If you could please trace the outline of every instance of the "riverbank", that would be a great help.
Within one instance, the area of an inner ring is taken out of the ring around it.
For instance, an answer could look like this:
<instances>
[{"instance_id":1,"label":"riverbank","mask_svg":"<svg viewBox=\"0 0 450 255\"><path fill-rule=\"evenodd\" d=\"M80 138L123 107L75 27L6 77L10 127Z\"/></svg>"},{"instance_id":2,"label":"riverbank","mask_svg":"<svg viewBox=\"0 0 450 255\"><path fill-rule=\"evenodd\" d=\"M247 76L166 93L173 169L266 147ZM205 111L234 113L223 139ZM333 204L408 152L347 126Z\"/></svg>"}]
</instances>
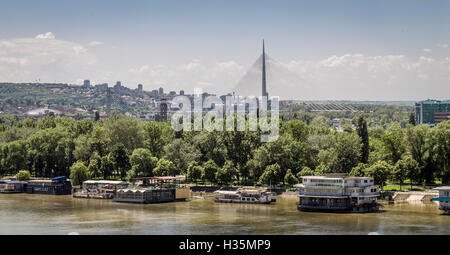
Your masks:
<instances>
[{"instance_id":1,"label":"riverbank","mask_svg":"<svg viewBox=\"0 0 450 255\"><path fill-rule=\"evenodd\" d=\"M430 191L422 192L414 191L410 191L408 192L395 192L392 198L395 202L431 202L432 198L435 198L439 196L439 193L436 191Z\"/></svg>"}]
</instances>

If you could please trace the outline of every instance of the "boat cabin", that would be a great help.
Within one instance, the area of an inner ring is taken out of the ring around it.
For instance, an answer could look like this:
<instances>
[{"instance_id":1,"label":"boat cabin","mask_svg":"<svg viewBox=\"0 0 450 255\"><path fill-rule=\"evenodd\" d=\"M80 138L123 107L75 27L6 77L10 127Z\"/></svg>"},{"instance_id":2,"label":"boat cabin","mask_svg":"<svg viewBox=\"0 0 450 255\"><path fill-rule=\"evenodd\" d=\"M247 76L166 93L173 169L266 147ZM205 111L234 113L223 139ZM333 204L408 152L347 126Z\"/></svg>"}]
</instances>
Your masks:
<instances>
[{"instance_id":1,"label":"boat cabin","mask_svg":"<svg viewBox=\"0 0 450 255\"><path fill-rule=\"evenodd\" d=\"M0 193L22 193L24 192L24 188L26 184L25 182L19 181L5 180L7 181L0 181Z\"/></svg>"},{"instance_id":2,"label":"boat cabin","mask_svg":"<svg viewBox=\"0 0 450 255\"><path fill-rule=\"evenodd\" d=\"M81 191L73 191L73 197L78 198L86 198L107 199L113 199L118 189L124 189L128 188L129 183L121 181L97 180L91 180L83 182Z\"/></svg>"},{"instance_id":3,"label":"boat cabin","mask_svg":"<svg viewBox=\"0 0 450 255\"><path fill-rule=\"evenodd\" d=\"M25 192L32 194L38 194L59 195L70 195L72 191L72 186L70 180L66 177L57 177L47 180L30 180L26 186Z\"/></svg>"},{"instance_id":4,"label":"boat cabin","mask_svg":"<svg viewBox=\"0 0 450 255\"><path fill-rule=\"evenodd\" d=\"M374 179L370 177L354 177L343 175L329 175L327 176L306 176L302 178L302 184L296 185L299 199L298 209L304 211L344 211L365 212L378 210L377 198L379 195L379 187L374 184Z\"/></svg>"},{"instance_id":5,"label":"boat cabin","mask_svg":"<svg viewBox=\"0 0 450 255\"><path fill-rule=\"evenodd\" d=\"M242 203L265 204L269 204L275 201L271 197L271 193L267 191L255 190L246 190L228 191L224 191L220 190L215 192L214 200L215 202L234 203Z\"/></svg>"},{"instance_id":6,"label":"boat cabin","mask_svg":"<svg viewBox=\"0 0 450 255\"><path fill-rule=\"evenodd\" d=\"M114 202L143 203L156 203L180 201L186 201L190 196L190 189L180 182L186 178L185 176L167 176L163 177L148 177L138 178L134 180L134 188L122 189L118 190L114 198Z\"/></svg>"}]
</instances>

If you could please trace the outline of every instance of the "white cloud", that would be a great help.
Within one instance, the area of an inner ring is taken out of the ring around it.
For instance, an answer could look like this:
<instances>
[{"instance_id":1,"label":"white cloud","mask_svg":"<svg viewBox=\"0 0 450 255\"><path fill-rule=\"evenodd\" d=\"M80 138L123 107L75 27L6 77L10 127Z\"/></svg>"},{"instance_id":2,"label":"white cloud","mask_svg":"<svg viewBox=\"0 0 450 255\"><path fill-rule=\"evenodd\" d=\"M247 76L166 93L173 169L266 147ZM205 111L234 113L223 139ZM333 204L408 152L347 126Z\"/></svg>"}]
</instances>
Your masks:
<instances>
[{"instance_id":1,"label":"white cloud","mask_svg":"<svg viewBox=\"0 0 450 255\"><path fill-rule=\"evenodd\" d=\"M56 39L51 32L34 37L9 40L0 40L0 81L21 82L32 82L38 79L44 82L71 82L83 79L89 79L94 82L107 82L111 84L120 79L127 87L134 87L141 82L148 91L162 86L167 90L184 90L188 93L192 93L196 87L212 93L221 94L232 92L250 68L248 65L231 60L212 62L205 62L199 59L177 64L145 64L124 69L114 63L106 64L97 62L97 57L91 53L94 49L72 42ZM450 57L433 57L423 56L412 58L402 55L390 55L370 56L360 53L349 53L340 55L335 55L318 60L297 59L283 62L276 62L271 59L268 63L268 90L270 94L292 99L335 99L372 100L413 100L425 98L441 98L450 96ZM254 70L255 78L250 85L260 92L261 76L259 67Z\"/></svg>"},{"instance_id":2,"label":"white cloud","mask_svg":"<svg viewBox=\"0 0 450 255\"><path fill-rule=\"evenodd\" d=\"M52 32L48 32L44 34L40 34L35 37L37 39L54 39L56 38L54 34Z\"/></svg>"},{"instance_id":3,"label":"white cloud","mask_svg":"<svg viewBox=\"0 0 450 255\"><path fill-rule=\"evenodd\" d=\"M92 47L104 45L104 42L97 41L93 41L89 43L89 46L93 46Z\"/></svg>"},{"instance_id":4,"label":"white cloud","mask_svg":"<svg viewBox=\"0 0 450 255\"><path fill-rule=\"evenodd\" d=\"M446 49L450 46L447 44L439 44L441 43L437 44L437 47L445 49Z\"/></svg>"},{"instance_id":5,"label":"white cloud","mask_svg":"<svg viewBox=\"0 0 450 255\"><path fill-rule=\"evenodd\" d=\"M86 50L83 46L76 43L56 39L50 31L49 33L39 35L34 38L24 38L9 40L0 40L0 81L19 82L32 82L38 80L49 82L71 82L83 77L90 77L92 72L90 68L98 60Z\"/></svg>"},{"instance_id":6,"label":"white cloud","mask_svg":"<svg viewBox=\"0 0 450 255\"><path fill-rule=\"evenodd\" d=\"M423 51L423 52L428 53L432 53L432 50L428 48L424 48Z\"/></svg>"}]
</instances>

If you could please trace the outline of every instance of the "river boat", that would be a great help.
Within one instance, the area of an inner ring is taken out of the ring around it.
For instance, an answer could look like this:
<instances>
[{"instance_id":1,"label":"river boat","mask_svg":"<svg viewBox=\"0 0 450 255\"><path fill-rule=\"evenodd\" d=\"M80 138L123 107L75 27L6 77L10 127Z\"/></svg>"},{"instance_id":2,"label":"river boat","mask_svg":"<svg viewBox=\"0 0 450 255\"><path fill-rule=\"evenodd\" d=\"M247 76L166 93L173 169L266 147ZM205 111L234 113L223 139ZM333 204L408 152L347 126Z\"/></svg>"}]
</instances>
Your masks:
<instances>
[{"instance_id":1,"label":"river boat","mask_svg":"<svg viewBox=\"0 0 450 255\"><path fill-rule=\"evenodd\" d=\"M89 180L84 182L83 182L81 191L74 188L73 195L74 198L83 198L104 199L113 199L118 189L124 189L128 188L128 183L124 181L97 180Z\"/></svg>"},{"instance_id":2,"label":"river boat","mask_svg":"<svg viewBox=\"0 0 450 255\"><path fill-rule=\"evenodd\" d=\"M25 193L33 194L37 194L60 195L70 195L72 192L72 186L70 181L67 177L61 176L63 177L57 177L47 180L29 180L26 186Z\"/></svg>"},{"instance_id":3,"label":"river boat","mask_svg":"<svg viewBox=\"0 0 450 255\"><path fill-rule=\"evenodd\" d=\"M16 193L23 193L26 185L26 182L11 180L1 180L0 183L0 193L9 193L7 194Z\"/></svg>"},{"instance_id":4,"label":"river boat","mask_svg":"<svg viewBox=\"0 0 450 255\"><path fill-rule=\"evenodd\" d=\"M127 203L140 203L144 204L155 203L163 203L167 202L186 201L190 196L190 189L176 182L183 180L185 180L186 176L177 176L173 177L169 176L163 177L147 177L134 179L139 183L135 187L131 188L117 190L113 200L116 202Z\"/></svg>"},{"instance_id":5,"label":"river boat","mask_svg":"<svg viewBox=\"0 0 450 255\"><path fill-rule=\"evenodd\" d=\"M298 209L302 211L335 212L371 212L378 211L380 204L376 202L379 195L379 187L374 184L374 179L370 177L354 177L343 175L330 175L326 176L308 176L302 177L302 184L296 185L297 189L297 194L299 198Z\"/></svg>"},{"instance_id":6,"label":"river boat","mask_svg":"<svg viewBox=\"0 0 450 255\"><path fill-rule=\"evenodd\" d=\"M248 190L226 191L220 190L215 192L214 201L224 203L235 203L258 204L269 204L276 201L271 196L271 192L267 191L257 190Z\"/></svg>"}]
</instances>

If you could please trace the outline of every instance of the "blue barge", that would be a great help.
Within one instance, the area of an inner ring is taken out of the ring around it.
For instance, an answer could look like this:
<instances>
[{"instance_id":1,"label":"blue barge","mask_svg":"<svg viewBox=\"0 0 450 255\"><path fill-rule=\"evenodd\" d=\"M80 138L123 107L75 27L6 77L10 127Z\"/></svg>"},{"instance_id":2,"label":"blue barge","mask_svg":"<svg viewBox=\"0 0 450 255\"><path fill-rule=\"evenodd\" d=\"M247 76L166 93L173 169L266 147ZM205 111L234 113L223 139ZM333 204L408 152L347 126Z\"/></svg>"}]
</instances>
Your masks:
<instances>
[{"instance_id":1,"label":"blue barge","mask_svg":"<svg viewBox=\"0 0 450 255\"><path fill-rule=\"evenodd\" d=\"M21 181L17 181L7 180L5 181L0 181L0 193L23 193L25 189L26 185L26 183Z\"/></svg>"},{"instance_id":2,"label":"blue barge","mask_svg":"<svg viewBox=\"0 0 450 255\"><path fill-rule=\"evenodd\" d=\"M56 177L49 180L30 180L26 186L25 192L31 194L37 194L58 195L70 195L72 192L72 186L70 180L66 177Z\"/></svg>"}]
</instances>

